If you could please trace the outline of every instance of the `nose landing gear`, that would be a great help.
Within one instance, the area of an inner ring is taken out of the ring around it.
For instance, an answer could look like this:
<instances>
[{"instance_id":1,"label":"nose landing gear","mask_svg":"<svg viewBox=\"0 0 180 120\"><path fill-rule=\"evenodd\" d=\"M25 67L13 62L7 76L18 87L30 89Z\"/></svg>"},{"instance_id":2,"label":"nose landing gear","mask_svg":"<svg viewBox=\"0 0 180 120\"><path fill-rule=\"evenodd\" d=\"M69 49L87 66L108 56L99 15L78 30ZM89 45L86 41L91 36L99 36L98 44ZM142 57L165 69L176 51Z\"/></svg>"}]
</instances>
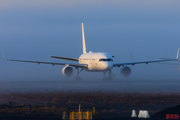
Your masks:
<instances>
[{"instance_id":1,"label":"nose landing gear","mask_svg":"<svg viewBox=\"0 0 180 120\"><path fill-rule=\"evenodd\" d=\"M109 75L108 77L105 77L107 71L104 71L103 74L103 79L101 80L106 81L114 81L114 78L112 76L111 70L108 71Z\"/></svg>"}]
</instances>

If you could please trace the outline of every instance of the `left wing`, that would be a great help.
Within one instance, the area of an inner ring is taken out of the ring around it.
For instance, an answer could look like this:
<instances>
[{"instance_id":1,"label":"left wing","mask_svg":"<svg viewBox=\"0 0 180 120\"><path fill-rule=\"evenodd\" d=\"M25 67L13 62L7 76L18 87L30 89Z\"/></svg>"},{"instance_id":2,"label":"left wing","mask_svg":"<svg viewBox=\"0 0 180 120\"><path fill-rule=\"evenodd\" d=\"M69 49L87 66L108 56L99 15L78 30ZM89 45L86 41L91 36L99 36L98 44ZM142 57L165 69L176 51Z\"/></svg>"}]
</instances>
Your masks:
<instances>
[{"instance_id":1,"label":"left wing","mask_svg":"<svg viewBox=\"0 0 180 120\"><path fill-rule=\"evenodd\" d=\"M114 62L113 67L118 67L126 65L132 65L132 66L136 64L143 64L154 63L159 62L172 61L177 61L177 59L168 59L166 60L160 60L148 61L136 62L122 63L115 63Z\"/></svg>"},{"instance_id":2,"label":"left wing","mask_svg":"<svg viewBox=\"0 0 180 120\"><path fill-rule=\"evenodd\" d=\"M175 65L180 65L180 64L174 63L156 63L158 64L162 64Z\"/></svg>"},{"instance_id":3,"label":"left wing","mask_svg":"<svg viewBox=\"0 0 180 120\"><path fill-rule=\"evenodd\" d=\"M171 61L180 61L180 60L178 60L179 52L179 48L177 54L176 59L172 59L166 58L167 59L163 58L165 60L161 60L147 61L136 62L122 63L115 63L114 62L113 67L118 67L128 65L132 65L132 66L136 64L142 64L155 63L160 62Z\"/></svg>"}]
</instances>

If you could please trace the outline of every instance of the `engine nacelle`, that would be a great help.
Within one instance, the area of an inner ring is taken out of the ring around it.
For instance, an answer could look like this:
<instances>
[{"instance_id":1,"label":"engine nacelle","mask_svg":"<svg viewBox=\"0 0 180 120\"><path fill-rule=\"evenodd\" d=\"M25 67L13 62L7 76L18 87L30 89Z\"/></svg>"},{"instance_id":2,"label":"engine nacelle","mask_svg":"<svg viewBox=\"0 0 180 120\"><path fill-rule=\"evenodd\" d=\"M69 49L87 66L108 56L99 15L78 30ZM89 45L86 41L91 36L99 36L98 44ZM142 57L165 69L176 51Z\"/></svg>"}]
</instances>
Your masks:
<instances>
[{"instance_id":1,"label":"engine nacelle","mask_svg":"<svg viewBox=\"0 0 180 120\"><path fill-rule=\"evenodd\" d=\"M131 73L131 69L127 66L123 66L122 68L121 66L120 73L123 75L121 76L128 77Z\"/></svg>"},{"instance_id":2,"label":"engine nacelle","mask_svg":"<svg viewBox=\"0 0 180 120\"><path fill-rule=\"evenodd\" d=\"M74 71L72 67L69 66L65 66L62 70L62 74L67 77L69 77L73 74L73 70Z\"/></svg>"}]
</instances>

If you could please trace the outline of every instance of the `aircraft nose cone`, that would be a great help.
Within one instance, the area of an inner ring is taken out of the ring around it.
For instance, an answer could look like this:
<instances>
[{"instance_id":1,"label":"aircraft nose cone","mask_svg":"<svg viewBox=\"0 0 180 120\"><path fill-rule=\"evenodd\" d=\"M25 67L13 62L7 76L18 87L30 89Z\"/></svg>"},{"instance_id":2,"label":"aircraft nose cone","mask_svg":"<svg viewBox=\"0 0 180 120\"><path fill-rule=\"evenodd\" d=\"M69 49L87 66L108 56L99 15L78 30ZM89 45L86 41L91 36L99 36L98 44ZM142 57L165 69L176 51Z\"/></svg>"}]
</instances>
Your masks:
<instances>
[{"instance_id":1,"label":"aircraft nose cone","mask_svg":"<svg viewBox=\"0 0 180 120\"><path fill-rule=\"evenodd\" d=\"M111 69L113 67L113 63L111 62L106 62L104 65L105 69L108 70L106 69Z\"/></svg>"}]
</instances>

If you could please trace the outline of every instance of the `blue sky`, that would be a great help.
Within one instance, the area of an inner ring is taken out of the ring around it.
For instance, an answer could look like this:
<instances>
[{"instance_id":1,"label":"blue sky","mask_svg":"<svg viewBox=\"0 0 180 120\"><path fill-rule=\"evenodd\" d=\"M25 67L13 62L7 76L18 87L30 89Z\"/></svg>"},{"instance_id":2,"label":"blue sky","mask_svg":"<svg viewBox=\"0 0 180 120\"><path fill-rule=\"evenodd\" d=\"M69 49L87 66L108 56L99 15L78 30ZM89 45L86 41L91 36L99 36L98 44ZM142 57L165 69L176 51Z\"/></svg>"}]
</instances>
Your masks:
<instances>
[{"instance_id":1,"label":"blue sky","mask_svg":"<svg viewBox=\"0 0 180 120\"><path fill-rule=\"evenodd\" d=\"M105 52L115 55L114 62L132 62L130 55L131 52L135 61L156 60L160 57L164 57L175 58L177 50L180 46L180 9L179 7L180 1L176 0L172 1L166 0L153 0L149 1L139 0L136 1L132 0L90 0L92 1L84 0L50 0L25 0L0 0L0 46L4 51L6 57L14 59L37 60L42 61L65 62L72 62L49 58L52 55L78 58L82 53L81 23L84 23L87 48L88 51ZM61 72L63 66L39 65L27 63L8 62L3 59L3 57L0 57L0 81L13 80L66 80L73 79L75 74L70 78L64 77ZM121 76L118 68L114 68L112 72L116 74L116 80L174 80L179 80L180 75L179 66L175 65L170 66L165 64L149 64L147 65L140 65L130 66L132 70L131 76L127 78ZM96 78L100 80L102 76L102 73L90 73L84 72L80 75L85 79L92 79Z\"/></svg>"}]
</instances>

